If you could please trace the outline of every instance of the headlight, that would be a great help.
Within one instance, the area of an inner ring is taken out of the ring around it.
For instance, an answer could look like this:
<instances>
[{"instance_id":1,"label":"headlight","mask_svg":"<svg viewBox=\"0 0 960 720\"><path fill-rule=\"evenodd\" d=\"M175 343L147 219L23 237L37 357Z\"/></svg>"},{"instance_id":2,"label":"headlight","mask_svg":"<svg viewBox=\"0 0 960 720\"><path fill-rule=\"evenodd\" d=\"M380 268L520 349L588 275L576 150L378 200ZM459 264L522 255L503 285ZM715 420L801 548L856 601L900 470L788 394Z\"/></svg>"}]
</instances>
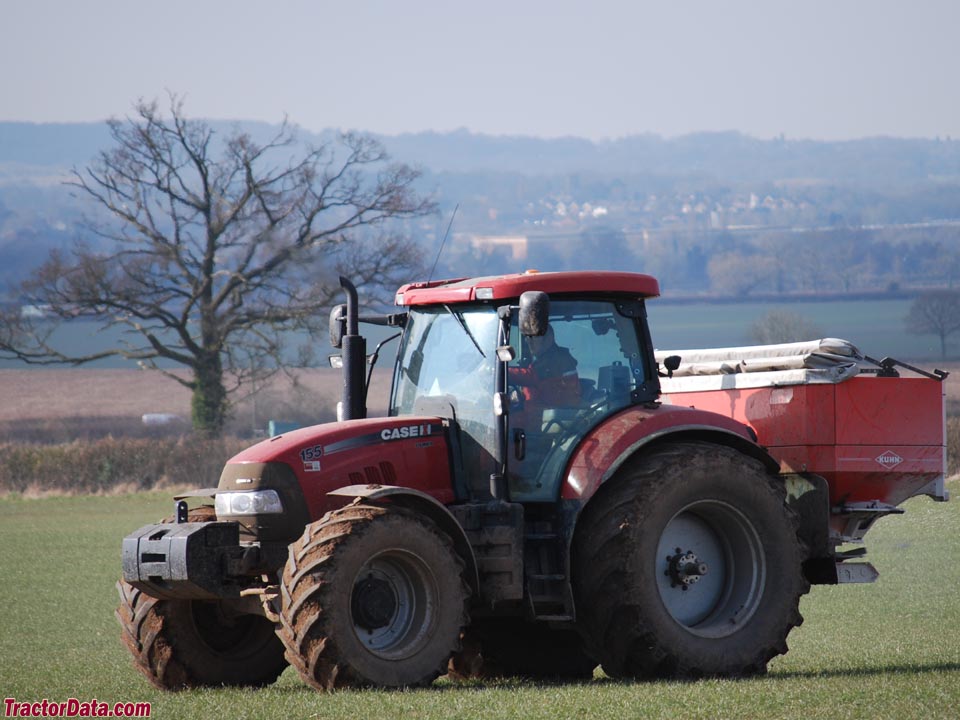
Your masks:
<instances>
[{"instance_id":1,"label":"headlight","mask_svg":"<svg viewBox=\"0 0 960 720\"><path fill-rule=\"evenodd\" d=\"M215 499L215 507L217 516L251 515L268 514L279 514L284 512L278 493L274 490L261 490L259 491L217 493Z\"/></svg>"}]
</instances>

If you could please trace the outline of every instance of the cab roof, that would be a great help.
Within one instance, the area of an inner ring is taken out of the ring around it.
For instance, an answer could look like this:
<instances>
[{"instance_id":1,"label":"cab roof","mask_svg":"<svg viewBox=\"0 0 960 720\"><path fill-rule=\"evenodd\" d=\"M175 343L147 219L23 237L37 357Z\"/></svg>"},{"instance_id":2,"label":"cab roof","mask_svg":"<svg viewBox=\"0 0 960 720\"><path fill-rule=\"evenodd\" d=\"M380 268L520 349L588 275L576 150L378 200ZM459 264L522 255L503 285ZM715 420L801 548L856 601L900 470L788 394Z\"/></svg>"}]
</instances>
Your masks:
<instances>
[{"instance_id":1,"label":"cab roof","mask_svg":"<svg viewBox=\"0 0 960 720\"><path fill-rule=\"evenodd\" d=\"M598 271L546 272L528 271L522 273L490 277L450 279L406 284L397 291L396 304L402 306L412 306L442 303L456 304L486 300L501 300L517 298L524 292L534 290L545 292L550 295L578 293L596 295L616 295L637 298L655 297L659 295L658 281L652 276L637 273Z\"/></svg>"}]
</instances>

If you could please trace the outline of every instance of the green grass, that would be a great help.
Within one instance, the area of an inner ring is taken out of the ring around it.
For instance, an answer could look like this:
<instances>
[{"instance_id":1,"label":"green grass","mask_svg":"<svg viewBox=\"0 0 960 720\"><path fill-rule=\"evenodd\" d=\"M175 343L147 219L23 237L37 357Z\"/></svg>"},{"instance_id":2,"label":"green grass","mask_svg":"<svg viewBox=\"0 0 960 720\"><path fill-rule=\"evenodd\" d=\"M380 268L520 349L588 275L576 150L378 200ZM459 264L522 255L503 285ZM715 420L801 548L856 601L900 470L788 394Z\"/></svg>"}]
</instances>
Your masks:
<instances>
[{"instance_id":1,"label":"green grass","mask_svg":"<svg viewBox=\"0 0 960 720\"><path fill-rule=\"evenodd\" d=\"M441 681L431 688L409 691L346 691L325 695L309 690L289 668L275 686L260 691L206 690L171 694L154 691L132 667L112 614L116 603L114 583L119 572L119 542L127 532L170 512L173 503L161 494L120 496L0 500L0 694L23 701L54 700L150 701L156 718L577 718L581 717L714 718L956 718L960 707L960 550L960 503L937 504L923 498L907 502L907 516L884 519L868 536L870 558L882 575L873 586L816 587L802 602L806 623L790 636L791 653L772 662L768 676L748 681L650 682L615 682L599 676L591 683L546 686L509 680L457 684ZM955 495L960 493L960 482L949 483Z\"/></svg>"}]
</instances>

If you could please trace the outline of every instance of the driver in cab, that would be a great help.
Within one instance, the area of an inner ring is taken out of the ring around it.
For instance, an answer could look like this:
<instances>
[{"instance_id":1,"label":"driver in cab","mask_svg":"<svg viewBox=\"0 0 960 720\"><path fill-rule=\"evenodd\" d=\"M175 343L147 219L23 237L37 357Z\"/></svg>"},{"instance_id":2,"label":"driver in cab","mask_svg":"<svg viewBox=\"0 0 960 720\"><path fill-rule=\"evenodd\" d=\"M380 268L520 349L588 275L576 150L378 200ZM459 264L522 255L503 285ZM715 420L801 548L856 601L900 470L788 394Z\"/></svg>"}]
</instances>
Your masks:
<instances>
[{"instance_id":1,"label":"driver in cab","mask_svg":"<svg viewBox=\"0 0 960 720\"><path fill-rule=\"evenodd\" d=\"M508 371L509 384L519 386L525 405L529 404L539 409L550 407L575 406L579 404L581 395L580 383L577 371L577 362L568 349L556 344L553 327L549 325L544 336L532 336L526 337L527 346L531 353L531 357L525 365L510 367Z\"/></svg>"}]
</instances>

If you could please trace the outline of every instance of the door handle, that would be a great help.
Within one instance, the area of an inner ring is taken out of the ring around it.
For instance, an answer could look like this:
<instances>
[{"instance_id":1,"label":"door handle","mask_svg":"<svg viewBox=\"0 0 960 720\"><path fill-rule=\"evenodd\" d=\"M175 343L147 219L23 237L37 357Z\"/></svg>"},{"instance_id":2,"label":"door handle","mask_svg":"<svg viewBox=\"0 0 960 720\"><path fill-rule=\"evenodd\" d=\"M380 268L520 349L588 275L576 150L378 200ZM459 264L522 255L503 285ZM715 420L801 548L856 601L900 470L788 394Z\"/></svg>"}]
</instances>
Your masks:
<instances>
[{"instance_id":1,"label":"door handle","mask_svg":"<svg viewBox=\"0 0 960 720\"><path fill-rule=\"evenodd\" d=\"M526 435L524 429L514 429L514 442L515 458L519 461L524 460L526 452Z\"/></svg>"}]
</instances>

